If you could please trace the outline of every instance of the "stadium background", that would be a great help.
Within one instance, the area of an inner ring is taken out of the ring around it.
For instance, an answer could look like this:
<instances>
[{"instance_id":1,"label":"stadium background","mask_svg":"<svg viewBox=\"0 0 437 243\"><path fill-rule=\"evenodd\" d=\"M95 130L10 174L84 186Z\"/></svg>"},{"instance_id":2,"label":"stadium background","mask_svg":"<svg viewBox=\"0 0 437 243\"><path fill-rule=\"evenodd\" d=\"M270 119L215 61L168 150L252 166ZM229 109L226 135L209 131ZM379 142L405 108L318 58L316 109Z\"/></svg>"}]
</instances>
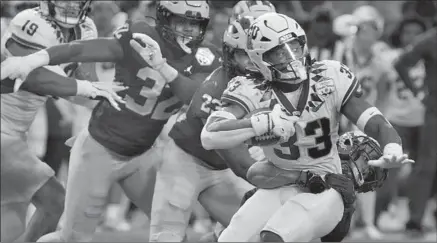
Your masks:
<instances>
[{"instance_id":1,"label":"stadium background","mask_svg":"<svg viewBox=\"0 0 437 243\"><path fill-rule=\"evenodd\" d=\"M391 36L403 18L414 15L418 16L430 27L435 24L437 14L436 5L431 1L410 2L402 1L276 1L272 1L279 12L293 17L301 23L304 27L309 28L309 24L320 16L327 12L333 17L350 13L359 6L367 4L375 6L384 18L384 32L381 42L391 46ZM57 175L62 181L66 181L68 162L68 149L58 145L87 125L90 112L89 108L79 107L60 100L50 100L45 109L41 110L30 131L29 142L41 158L48 158L48 154L52 154L52 160L63 162L51 165L57 170ZM115 187L108 201L108 212L94 240L96 242L140 242L147 240L147 218L133 207L124 207L128 202L121 193L119 188ZM402 168L399 184L406 186L400 188L400 197L392 203L387 212L382 213L377 223L379 230L383 233L383 237L378 241L396 241L400 242L415 241L436 241L435 197L429 202L424 221L426 232L425 237L415 239L407 237L403 229L408 216L407 199L402 196L402 189L406 190L407 185L406 180L412 168ZM155 1L95 1L90 15L96 23L100 37L110 36L114 28L121 25L127 18L137 19L146 16L154 16ZM210 1L212 8L212 13L206 40L220 46L222 34L226 27L231 8L238 1ZM1 33L7 26L9 21L18 11L38 5L38 1L1 1ZM210 228L209 219L199 207L193 219L189 240L194 240ZM114 72L112 63L98 63L97 70L100 81L110 81ZM351 232L348 241L357 241L370 240L369 236L362 232L358 224Z\"/></svg>"}]
</instances>

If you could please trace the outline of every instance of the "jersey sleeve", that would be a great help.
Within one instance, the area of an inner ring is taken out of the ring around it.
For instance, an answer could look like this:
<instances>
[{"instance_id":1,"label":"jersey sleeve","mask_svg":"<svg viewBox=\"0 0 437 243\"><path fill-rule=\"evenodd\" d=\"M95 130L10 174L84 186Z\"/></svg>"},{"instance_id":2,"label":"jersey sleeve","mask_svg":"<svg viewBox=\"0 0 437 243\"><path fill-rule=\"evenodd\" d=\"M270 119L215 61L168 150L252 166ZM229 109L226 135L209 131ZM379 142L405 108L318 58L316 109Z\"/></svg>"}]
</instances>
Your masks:
<instances>
[{"instance_id":1,"label":"jersey sleeve","mask_svg":"<svg viewBox=\"0 0 437 243\"><path fill-rule=\"evenodd\" d=\"M221 107L220 98L220 94L217 94L219 88L217 85L218 82L222 82L221 78L223 77L221 68L218 68L210 74L200 86L197 90L193 96L189 109L193 112L194 116L199 117L197 118L207 119L210 114L214 111L218 110L219 107Z\"/></svg>"},{"instance_id":2,"label":"jersey sleeve","mask_svg":"<svg viewBox=\"0 0 437 243\"><path fill-rule=\"evenodd\" d=\"M145 34L158 42L157 34L153 27L150 26L147 22L143 21L134 21L128 20L124 25L120 27L114 32L114 36L119 42L123 50L124 55L125 59L124 62L129 64L129 58L133 58L139 63L141 63L141 66L148 66L146 62L141 57L130 45L130 41L133 37L133 33L140 33Z\"/></svg>"},{"instance_id":3,"label":"jersey sleeve","mask_svg":"<svg viewBox=\"0 0 437 243\"><path fill-rule=\"evenodd\" d=\"M54 28L45 20L41 17L40 13L33 9L28 9L23 11L18 14L12 19L8 28L5 34L2 39L2 42L6 42L7 40L11 39L23 46L36 50L44 49L50 47L59 43L56 37L56 33Z\"/></svg>"},{"instance_id":4,"label":"jersey sleeve","mask_svg":"<svg viewBox=\"0 0 437 243\"><path fill-rule=\"evenodd\" d=\"M246 78L247 77L238 76L229 81L228 85L221 98L221 101L224 106L232 104L237 105L244 109L248 113L258 108L259 108L259 102L262 98L262 94L261 90L257 89L254 80Z\"/></svg>"},{"instance_id":5,"label":"jersey sleeve","mask_svg":"<svg viewBox=\"0 0 437 243\"><path fill-rule=\"evenodd\" d=\"M328 67L327 72L328 78L333 78L336 91L336 107L339 112L346 103L350 100L353 95L359 95L361 92L361 87L357 79L350 69L345 65L337 61L331 61L325 61Z\"/></svg>"}]
</instances>

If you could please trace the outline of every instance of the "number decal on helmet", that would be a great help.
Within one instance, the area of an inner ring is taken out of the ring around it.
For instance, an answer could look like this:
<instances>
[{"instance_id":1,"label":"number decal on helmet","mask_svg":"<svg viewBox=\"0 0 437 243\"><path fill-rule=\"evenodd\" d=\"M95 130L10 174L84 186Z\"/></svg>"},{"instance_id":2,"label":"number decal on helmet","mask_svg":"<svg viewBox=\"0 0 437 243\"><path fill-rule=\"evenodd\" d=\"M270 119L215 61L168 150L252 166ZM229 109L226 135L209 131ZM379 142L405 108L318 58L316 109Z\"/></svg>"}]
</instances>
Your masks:
<instances>
[{"instance_id":1,"label":"number decal on helmet","mask_svg":"<svg viewBox=\"0 0 437 243\"><path fill-rule=\"evenodd\" d=\"M257 26L252 26L249 30L249 37L253 39L256 39L260 30L261 29Z\"/></svg>"}]
</instances>

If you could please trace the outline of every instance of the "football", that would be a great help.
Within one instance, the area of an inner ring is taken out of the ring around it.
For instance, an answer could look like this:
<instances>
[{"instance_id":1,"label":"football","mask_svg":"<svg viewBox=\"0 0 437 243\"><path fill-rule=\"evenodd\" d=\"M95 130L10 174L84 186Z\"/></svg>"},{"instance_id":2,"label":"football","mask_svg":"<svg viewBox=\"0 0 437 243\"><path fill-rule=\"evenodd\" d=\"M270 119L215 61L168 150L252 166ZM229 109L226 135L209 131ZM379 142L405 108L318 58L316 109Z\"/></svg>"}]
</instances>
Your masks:
<instances>
[{"instance_id":1,"label":"football","mask_svg":"<svg viewBox=\"0 0 437 243\"><path fill-rule=\"evenodd\" d=\"M271 133L266 133L262 135L253 137L252 138L247 140L246 144L253 146L268 146L273 145L278 143L280 139L280 137L276 136L274 133L270 132ZM266 108L262 108L256 109L245 116L245 118L249 118L254 115L256 114L263 113L267 113L271 111L271 109L267 107Z\"/></svg>"}]
</instances>

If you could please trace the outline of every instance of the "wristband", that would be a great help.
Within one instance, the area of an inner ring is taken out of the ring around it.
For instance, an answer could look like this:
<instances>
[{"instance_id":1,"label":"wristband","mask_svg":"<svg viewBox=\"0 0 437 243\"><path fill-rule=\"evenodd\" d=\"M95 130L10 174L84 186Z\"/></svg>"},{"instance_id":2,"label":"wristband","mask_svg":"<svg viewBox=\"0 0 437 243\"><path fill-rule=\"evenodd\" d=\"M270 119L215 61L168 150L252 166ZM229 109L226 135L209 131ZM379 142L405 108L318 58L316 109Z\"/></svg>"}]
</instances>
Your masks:
<instances>
[{"instance_id":1,"label":"wristband","mask_svg":"<svg viewBox=\"0 0 437 243\"><path fill-rule=\"evenodd\" d=\"M172 82L176 79L178 75L178 71L167 63L168 62L163 62L162 64L158 65L154 69L158 71L164 77L168 84Z\"/></svg>"},{"instance_id":2,"label":"wristband","mask_svg":"<svg viewBox=\"0 0 437 243\"><path fill-rule=\"evenodd\" d=\"M45 66L49 65L50 59L50 57L47 51L45 50L41 50L39 51L34 53L30 55L23 57L26 58L28 64L32 66L33 68L34 69Z\"/></svg>"},{"instance_id":3,"label":"wristband","mask_svg":"<svg viewBox=\"0 0 437 243\"><path fill-rule=\"evenodd\" d=\"M263 134L267 133L270 127L273 127L271 123L271 119L269 119L269 115L265 113L260 113L262 114L255 115L250 118L251 123L256 135L259 136L263 135Z\"/></svg>"},{"instance_id":4,"label":"wristband","mask_svg":"<svg viewBox=\"0 0 437 243\"><path fill-rule=\"evenodd\" d=\"M76 80L77 86L77 96L82 96L90 98L95 98L97 95L96 90L92 83L88 81L84 80Z\"/></svg>"}]
</instances>

